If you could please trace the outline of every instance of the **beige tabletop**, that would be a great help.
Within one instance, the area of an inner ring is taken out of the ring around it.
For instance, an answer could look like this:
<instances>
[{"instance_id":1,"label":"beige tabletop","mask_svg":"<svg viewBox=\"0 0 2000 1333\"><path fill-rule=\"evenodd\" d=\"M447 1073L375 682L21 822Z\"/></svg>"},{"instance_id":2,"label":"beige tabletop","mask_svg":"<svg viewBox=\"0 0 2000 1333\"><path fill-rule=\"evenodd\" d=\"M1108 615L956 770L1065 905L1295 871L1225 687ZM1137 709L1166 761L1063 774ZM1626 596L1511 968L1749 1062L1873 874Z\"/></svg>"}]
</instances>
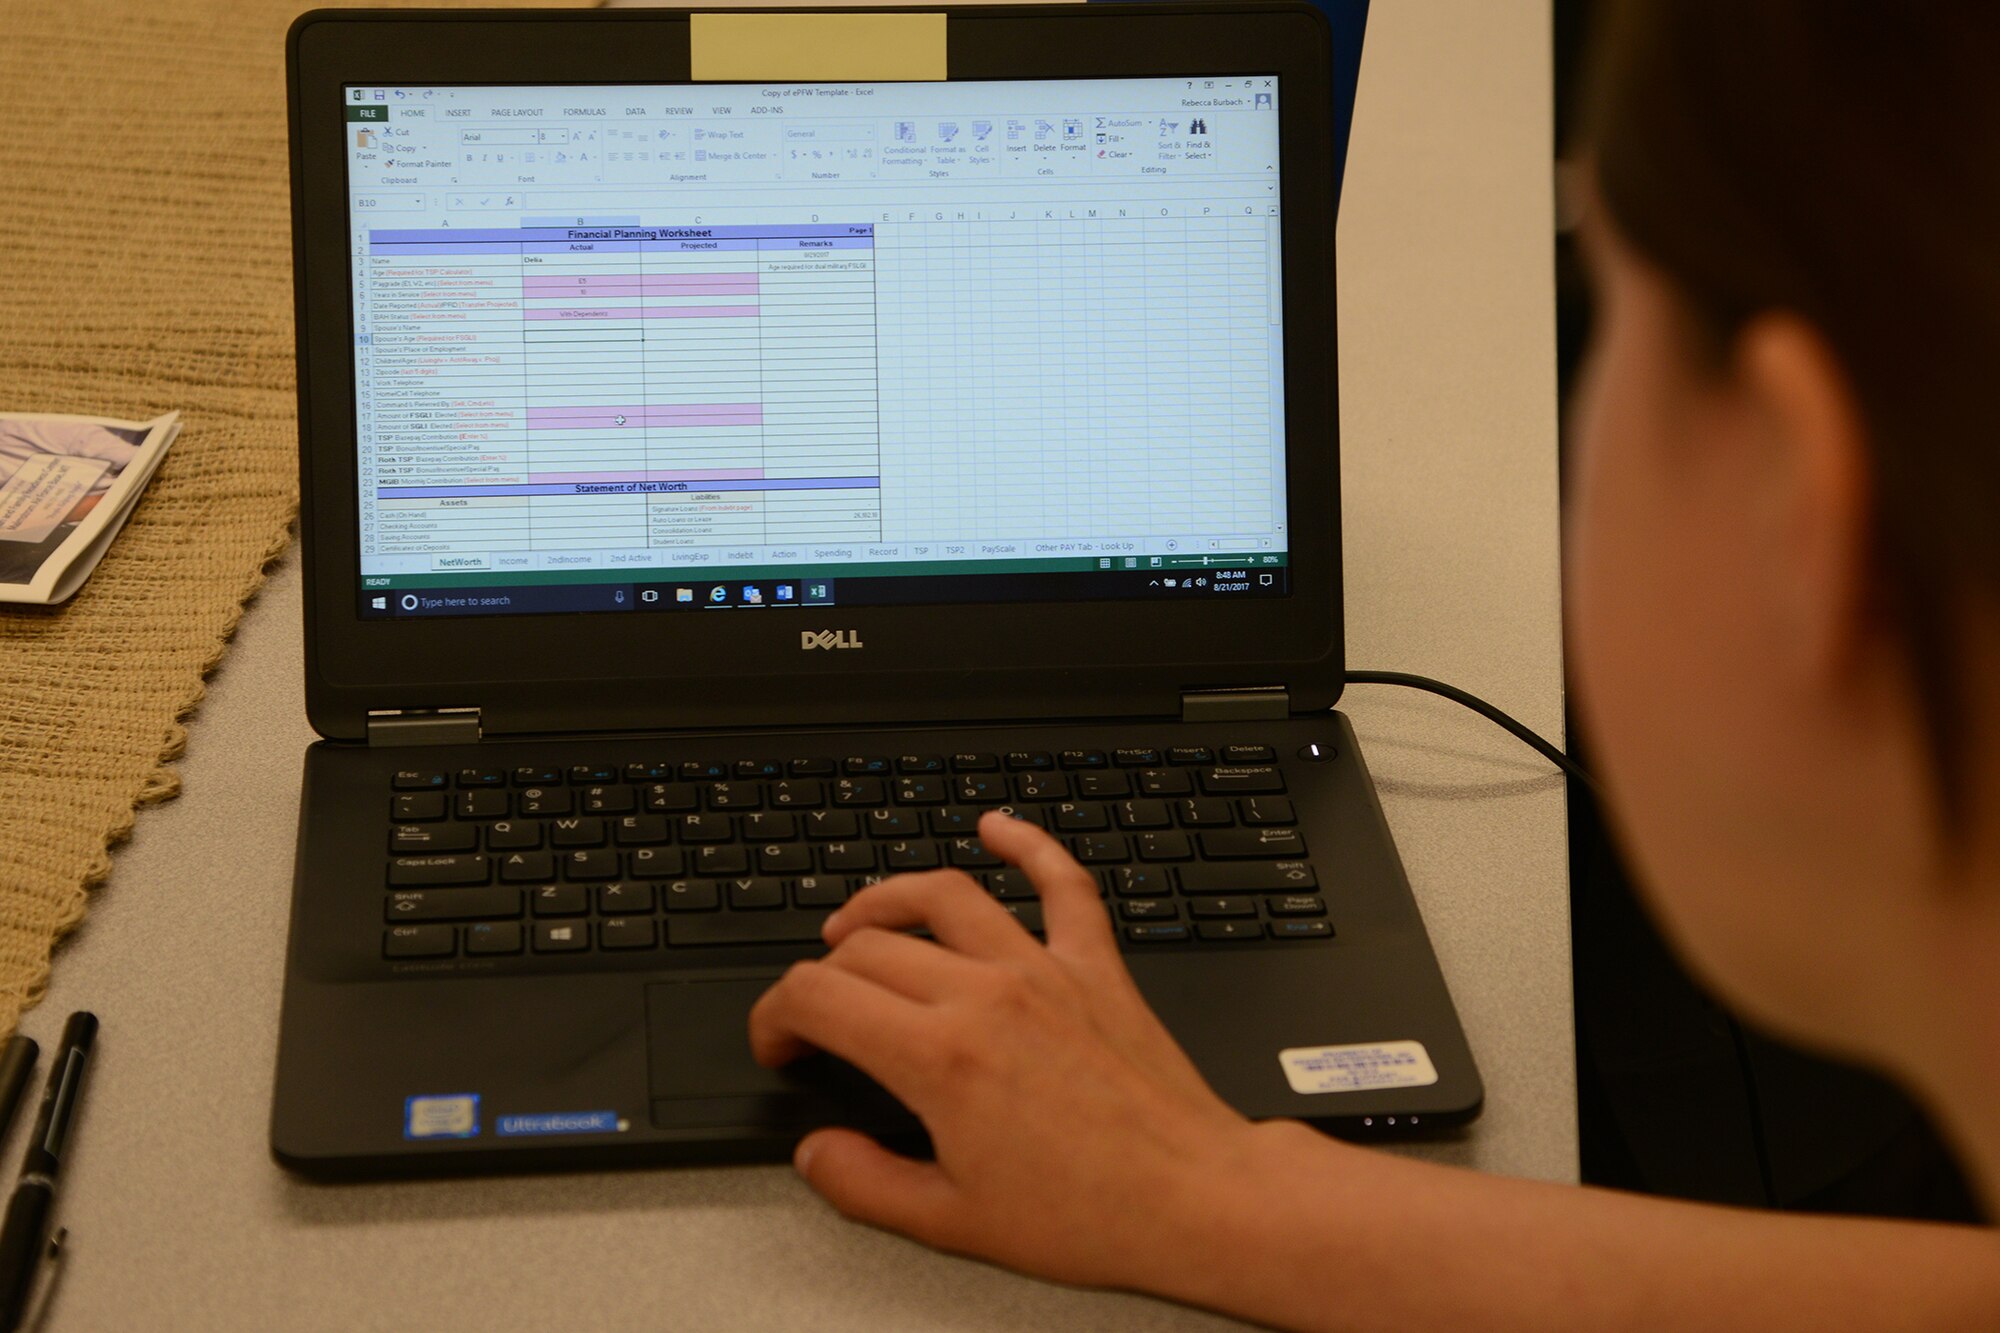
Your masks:
<instances>
[{"instance_id":1,"label":"beige tabletop","mask_svg":"<svg viewBox=\"0 0 2000 1333\"><path fill-rule=\"evenodd\" d=\"M302 713L299 567L294 553L257 599L191 727L181 798L144 814L79 932L58 952L50 996L22 1025L47 1045L71 1008L93 1008L104 1022L61 1208L72 1241L49 1321L52 1328L477 1328L1148 1329L1222 1327L1227 1321L1143 1298L1065 1289L941 1255L839 1220L781 1166L328 1187L294 1181L269 1161L266 1143L302 752L312 738ZM1350 666L1430 673L1482 694L1553 738L1561 728L1550 156L1550 12L1545 0L1377 0L1371 22L1339 236L1344 508ZM1563 785L1540 760L1484 721L1431 697L1358 686L1342 704L1353 719L1488 1086L1486 1115L1460 1138L1407 1151L1492 1171L1558 1180L1576 1177Z\"/></svg>"}]
</instances>

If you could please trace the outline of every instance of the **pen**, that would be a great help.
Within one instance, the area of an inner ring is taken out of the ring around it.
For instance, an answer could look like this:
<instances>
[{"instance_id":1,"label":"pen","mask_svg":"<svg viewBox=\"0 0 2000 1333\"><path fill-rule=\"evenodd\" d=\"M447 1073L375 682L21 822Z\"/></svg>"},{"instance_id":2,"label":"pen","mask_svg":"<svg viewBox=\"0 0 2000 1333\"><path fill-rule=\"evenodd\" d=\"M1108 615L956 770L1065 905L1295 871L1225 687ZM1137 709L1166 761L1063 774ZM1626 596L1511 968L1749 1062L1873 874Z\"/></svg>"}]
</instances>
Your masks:
<instances>
[{"instance_id":1,"label":"pen","mask_svg":"<svg viewBox=\"0 0 2000 1333\"><path fill-rule=\"evenodd\" d=\"M38 1055L38 1045L33 1039L17 1034L7 1043L4 1053L0 1055L0 1138L4 1138L10 1129L29 1076Z\"/></svg>"},{"instance_id":2,"label":"pen","mask_svg":"<svg viewBox=\"0 0 2000 1333\"><path fill-rule=\"evenodd\" d=\"M17 1328L41 1267L64 1149L79 1101L88 1054L99 1023L93 1014L79 1011L69 1017L56 1050L19 1179L0 1227L0 1332Z\"/></svg>"}]
</instances>

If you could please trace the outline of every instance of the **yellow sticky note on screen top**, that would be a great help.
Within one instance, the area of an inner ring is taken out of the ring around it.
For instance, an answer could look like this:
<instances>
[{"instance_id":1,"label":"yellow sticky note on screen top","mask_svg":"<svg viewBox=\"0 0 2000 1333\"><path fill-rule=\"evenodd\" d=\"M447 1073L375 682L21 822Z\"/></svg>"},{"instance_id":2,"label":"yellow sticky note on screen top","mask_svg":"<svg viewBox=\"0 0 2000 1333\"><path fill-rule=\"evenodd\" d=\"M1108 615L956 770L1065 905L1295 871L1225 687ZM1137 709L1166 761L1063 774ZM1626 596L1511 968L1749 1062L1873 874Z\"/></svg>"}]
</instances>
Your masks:
<instances>
[{"instance_id":1,"label":"yellow sticky note on screen top","mask_svg":"<svg viewBox=\"0 0 2000 1333\"><path fill-rule=\"evenodd\" d=\"M695 81L940 81L946 78L946 16L942 13L787 13L697 13L690 15L691 71Z\"/></svg>"}]
</instances>

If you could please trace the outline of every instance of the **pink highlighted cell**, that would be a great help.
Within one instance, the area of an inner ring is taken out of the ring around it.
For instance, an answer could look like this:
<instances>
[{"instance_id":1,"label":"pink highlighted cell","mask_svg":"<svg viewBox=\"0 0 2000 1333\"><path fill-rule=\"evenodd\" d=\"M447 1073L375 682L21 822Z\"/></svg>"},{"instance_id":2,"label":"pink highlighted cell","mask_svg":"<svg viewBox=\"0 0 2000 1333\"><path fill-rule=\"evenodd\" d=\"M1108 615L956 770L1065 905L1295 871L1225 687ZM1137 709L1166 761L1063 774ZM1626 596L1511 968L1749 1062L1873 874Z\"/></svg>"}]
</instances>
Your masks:
<instances>
[{"instance_id":1,"label":"pink highlighted cell","mask_svg":"<svg viewBox=\"0 0 2000 1333\"><path fill-rule=\"evenodd\" d=\"M527 276L522 279L522 295L529 298L544 297L587 296L600 298L617 295L756 295L760 289L759 275L754 273L666 274L594 274L571 277Z\"/></svg>"},{"instance_id":2,"label":"pink highlighted cell","mask_svg":"<svg viewBox=\"0 0 2000 1333\"><path fill-rule=\"evenodd\" d=\"M594 307L570 306L527 310L522 314L526 320L628 320L638 318L751 318L759 314L758 306L703 306Z\"/></svg>"},{"instance_id":3,"label":"pink highlighted cell","mask_svg":"<svg viewBox=\"0 0 2000 1333\"><path fill-rule=\"evenodd\" d=\"M658 404L654 405L537 407L528 409L529 429L637 429L651 426L680 427L736 425L762 425L764 408L758 403L734 404Z\"/></svg>"}]
</instances>

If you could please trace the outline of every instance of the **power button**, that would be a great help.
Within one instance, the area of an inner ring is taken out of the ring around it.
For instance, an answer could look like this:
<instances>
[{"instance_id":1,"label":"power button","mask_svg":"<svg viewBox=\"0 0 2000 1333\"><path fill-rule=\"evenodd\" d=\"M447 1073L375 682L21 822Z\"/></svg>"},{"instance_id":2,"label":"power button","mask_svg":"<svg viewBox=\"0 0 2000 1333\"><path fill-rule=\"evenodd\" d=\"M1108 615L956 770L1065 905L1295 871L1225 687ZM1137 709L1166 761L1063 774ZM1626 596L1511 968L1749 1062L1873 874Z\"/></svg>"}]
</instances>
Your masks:
<instances>
[{"instance_id":1,"label":"power button","mask_svg":"<svg viewBox=\"0 0 2000 1333\"><path fill-rule=\"evenodd\" d=\"M1333 747L1316 743L1309 743L1299 748L1298 757L1304 760L1316 762L1329 760L1335 756Z\"/></svg>"}]
</instances>

